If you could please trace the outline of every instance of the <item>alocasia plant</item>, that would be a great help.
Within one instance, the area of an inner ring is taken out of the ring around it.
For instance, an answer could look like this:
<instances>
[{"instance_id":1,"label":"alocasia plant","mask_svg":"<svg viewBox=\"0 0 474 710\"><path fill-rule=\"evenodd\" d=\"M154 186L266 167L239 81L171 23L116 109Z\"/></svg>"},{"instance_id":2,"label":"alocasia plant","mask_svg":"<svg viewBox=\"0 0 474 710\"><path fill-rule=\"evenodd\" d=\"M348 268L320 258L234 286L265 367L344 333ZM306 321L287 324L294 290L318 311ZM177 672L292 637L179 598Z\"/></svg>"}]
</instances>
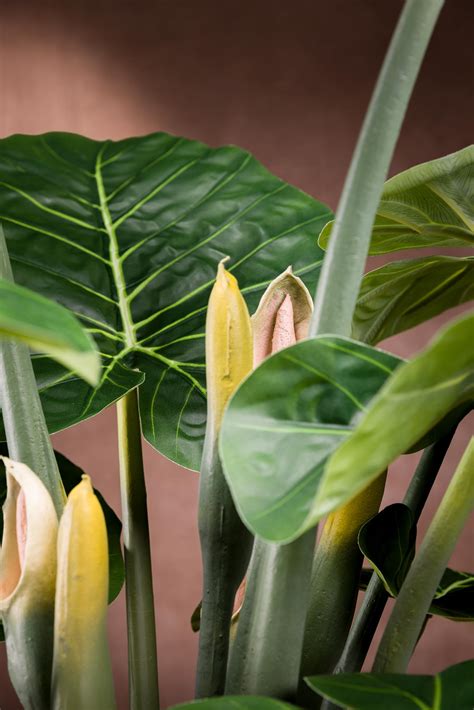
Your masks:
<instances>
[{"instance_id":1,"label":"alocasia plant","mask_svg":"<svg viewBox=\"0 0 474 710\"><path fill-rule=\"evenodd\" d=\"M141 435L173 461L201 471L200 526L204 572L197 696L228 695L197 701L196 707L290 707L280 698L330 710L335 702L365 710L380 701L387 707L472 707L474 694L466 663L430 677L401 676L428 616L436 611L459 618L473 618L460 593L472 589L472 575L446 570L449 555L473 503L471 443L415 556L414 528L459 420L473 404L473 315L450 323L422 352L406 362L375 346L379 341L472 298L472 256L430 256L388 264L362 277L367 255L417 247L471 247L473 240L473 147L406 171L383 186L407 104L443 0L407 0L380 76L333 224L329 209L275 177L246 152L234 147L218 148L162 133L112 143L61 133L0 139L0 218L9 247L0 232L0 371L2 418L10 456L0 571L0 614L4 623L12 678L25 708L115 706L105 634L106 603L120 588L122 573L117 521L95 497L87 477L74 488L64 508L71 480L59 475L74 466L55 457L48 433L76 423L117 402L129 645L130 704L133 710L159 707L151 562ZM387 469L400 454L427 447L401 506L377 515ZM374 674L346 675L360 668L389 592L397 599L378 651ZM367 587L362 607L349 631L358 586ZM368 583L361 552L366 554L377 569ZM386 529L403 534L396 552ZM315 525L329 515L317 547ZM58 575L53 550L59 520ZM46 614L39 619L36 607L44 595ZM16 649L27 643L23 667ZM56 620L53 665L52 617ZM314 673L335 669L329 678ZM313 306L310 294L319 281ZM41 531L38 510L47 526Z\"/></svg>"}]
</instances>

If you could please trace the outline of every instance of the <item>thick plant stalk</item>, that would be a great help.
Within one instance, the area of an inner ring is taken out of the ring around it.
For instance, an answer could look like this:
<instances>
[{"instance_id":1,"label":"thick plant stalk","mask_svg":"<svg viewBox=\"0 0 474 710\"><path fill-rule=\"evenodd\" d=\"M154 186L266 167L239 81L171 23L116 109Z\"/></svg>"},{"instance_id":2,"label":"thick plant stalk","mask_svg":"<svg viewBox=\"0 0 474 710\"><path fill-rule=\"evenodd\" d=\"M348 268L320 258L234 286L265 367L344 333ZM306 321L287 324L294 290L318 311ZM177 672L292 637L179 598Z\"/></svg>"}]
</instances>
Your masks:
<instances>
[{"instance_id":1,"label":"thick plant stalk","mask_svg":"<svg viewBox=\"0 0 474 710\"><path fill-rule=\"evenodd\" d=\"M299 671L299 656L289 658L285 674L275 678L272 664L268 662L263 646L277 649L276 643L285 632L286 642L290 648L299 641L303 629L295 625L288 627L285 617L280 614L281 602L287 599L296 579L307 590L310 570L305 565L305 549L301 547L301 554L292 557L289 565L284 553L292 547L281 547L256 539L249 570L249 582L246 587L244 601L239 617L236 634L231 649L226 687L226 694L251 694L255 692L286 697L288 689L293 687ZM291 266L271 283L264 294L252 319L254 342L254 365L258 366L264 358L306 337L313 308L311 296L301 280L293 274ZM314 538L312 532L307 538L307 543L313 550ZM281 579L278 587L272 583L275 578Z\"/></svg>"},{"instance_id":2,"label":"thick plant stalk","mask_svg":"<svg viewBox=\"0 0 474 710\"><path fill-rule=\"evenodd\" d=\"M393 153L408 104L425 52L444 0L407 0L399 20L382 67L361 131L339 203L331 238L321 272L315 300L315 311L310 330L310 335L329 333L350 336L352 320L369 246L372 227Z\"/></svg>"},{"instance_id":3,"label":"thick plant stalk","mask_svg":"<svg viewBox=\"0 0 474 710\"><path fill-rule=\"evenodd\" d=\"M222 471L218 450L218 436L225 406L240 382L252 370L252 334L249 314L235 278L227 272L221 262L209 302L206 325L206 365L208 408L207 425L200 477L199 504L199 530L203 567L203 588L196 687L196 697L210 697L224 693L228 653L230 628L235 596L244 576L251 555L252 537L239 518Z\"/></svg>"},{"instance_id":4,"label":"thick plant stalk","mask_svg":"<svg viewBox=\"0 0 474 710\"><path fill-rule=\"evenodd\" d=\"M286 699L292 699L297 685L300 665L300 655L291 651L300 645L304 630L304 617L299 612L298 605L307 603L311 570L309 563L314 551L314 533L311 531L298 540L299 544L296 548L292 545L276 545L256 539L249 571L244 603L239 616L236 638L232 644L226 688L226 694L266 695ZM298 625L288 623L288 618L298 620ZM282 659L286 662L283 668Z\"/></svg>"},{"instance_id":5,"label":"thick plant stalk","mask_svg":"<svg viewBox=\"0 0 474 710\"><path fill-rule=\"evenodd\" d=\"M352 319L370 243L372 226L393 152L414 84L439 13L444 0L407 0L392 40L375 89L351 164L337 213L333 233L322 269L315 300L315 308L309 331L310 336L328 333L350 336ZM289 646L284 629L273 644L263 642L258 646L261 657L254 659L265 679L274 673L276 696L283 687L284 697L295 695L298 679L291 672L294 657L300 657L303 643L303 630L307 612L308 596L306 585L308 573L288 588L282 590L282 595L272 591L271 598L279 598L279 613L286 621L285 627L300 630L300 634ZM296 559L303 559L302 569L310 570L315 537L315 532L305 535L281 550L281 565L277 559L267 571L271 578L265 581L266 589L284 587ZM261 692L258 677L252 692ZM256 608L254 612L256 619L264 610ZM338 584L336 580L328 580L328 584ZM278 577L271 572L278 568Z\"/></svg>"},{"instance_id":6,"label":"thick plant stalk","mask_svg":"<svg viewBox=\"0 0 474 710\"><path fill-rule=\"evenodd\" d=\"M348 673L359 672L362 668L364 661L388 600L388 594L379 576L374 571L365 592L362 604L352 625L343 651L333 673ZM455 430L454 430L425 450L413 476L403 501L412 511L414 521L417 522L422 511L450 444ZM335 710L338 706L326 699L322 704L322 710Z\"/></svg>"},{"instance_id":7,"label":"thick plant stalk","mask_svg":"<svg viewBox=\"0 0 474 710\"><path fill-rule=\"evenodd\" d=\"M49 710L52 660L53 656L53 633L56 568L56 549L58 525L57 515L50 495L39 478L27 465L4 458L7 480L7 497L3 509L4 526L2 545L0 552L0 617L4 627L10 679L25 710Z\"/></svg>"},{"instance_id":8,"label":"thick plant stalk","mask_svg":"<svg viewBox=\"0 0 474 710\"><path fill-rule=\"evenodd\" d=\"M385 473L342 508L327 519L316 552L313 564L310 595L310 602L306 622L301 669L301 676L331 673L342 651L352 620L358 593L358 584L354 584L354 580L358 581L363 557L358 546L358 535L360 527L370 518L378 512L384 489L386 477ZM307 687L304 683L301 689L304 695ZM314 693L308 689L309 697L314 698Z\"/></svg>"},{"instance_id":9,"label":"thick plant stalk","mask_svg":"<svg viewBox=\"0 0 474 710\"><path fill-rule=\"evenodd\" d=\"M131 390L117 404L117 412L123 535L126 578L126 591L129 669L129 696L131 710L159 707L158 677L153 587L148 520L137 390Z\"/></svg>"},{"instance_id":10,"label":"thick plant stalk","mask_svg":"<svg viewBox=\"0 0 474 710\"><path fill-rule=\"evenodd\" d=\"M467 447L442 500L435 514L399 593L379 646L373 668L373 672L386 673L405 673L415 647L436 590L467 519L474 507L474 437Z\"/></svg>"},{"instance_id":11,"label":"thick plant stalk","mask_svg":"<svg viewBox=\"0 0 474 710\"><path fill-rule=\"evenodd\" d=\"M0 403L10 458L24 463L34 470L51 495L58 517L60 516L66 499L40 401L28 346L20 342L0 338ZM2 227L0 226L0 278L14 281Z\"/></svg>"},{"instance_id":12,"label":"thick plant stalk","mask_svg":"<svg viewBox=\"0 0 474 710\"><path fill-rule=\"evenodd\" d=\"M106 525L101 506L94 493L89 477L84 475L82 481L70 493L60 523L58 537L58 562L56 590L54 630L54 650L51 707L55 710L90 710L95 707L105 710L115 710L115 701L106 625L108 589L108 550Z\"/></svg>"}]
</instances>

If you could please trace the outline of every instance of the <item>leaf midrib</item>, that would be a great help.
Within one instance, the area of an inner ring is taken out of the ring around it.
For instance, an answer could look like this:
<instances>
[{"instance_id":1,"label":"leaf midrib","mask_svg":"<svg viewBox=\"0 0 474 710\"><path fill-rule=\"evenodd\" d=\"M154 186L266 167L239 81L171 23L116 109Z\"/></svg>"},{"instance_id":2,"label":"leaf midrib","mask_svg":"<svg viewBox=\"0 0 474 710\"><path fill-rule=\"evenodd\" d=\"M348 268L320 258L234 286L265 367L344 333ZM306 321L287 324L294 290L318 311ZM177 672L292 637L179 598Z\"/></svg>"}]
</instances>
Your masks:
<instances>
[{"instance_id":1,"label":"leaf midrib","mask_svg":"<svg viewBox=\"0 0 474 710\"><path fill-rule=\"evenodd\" d=\"M130 307L126 290L126 284L120 257L118 241L114 224L112 220L108 205L101 169L101 164L103 154L108 144L104 143L100 149L97 156L94 176L96 181L100 205L100 211L104 225L106 231L109 239L109 250L110 262L114 281L117 291L119 301L118 304L125 336L127 348L133 348L136 344L135 332Z\"/></svg>"}]
</instances>

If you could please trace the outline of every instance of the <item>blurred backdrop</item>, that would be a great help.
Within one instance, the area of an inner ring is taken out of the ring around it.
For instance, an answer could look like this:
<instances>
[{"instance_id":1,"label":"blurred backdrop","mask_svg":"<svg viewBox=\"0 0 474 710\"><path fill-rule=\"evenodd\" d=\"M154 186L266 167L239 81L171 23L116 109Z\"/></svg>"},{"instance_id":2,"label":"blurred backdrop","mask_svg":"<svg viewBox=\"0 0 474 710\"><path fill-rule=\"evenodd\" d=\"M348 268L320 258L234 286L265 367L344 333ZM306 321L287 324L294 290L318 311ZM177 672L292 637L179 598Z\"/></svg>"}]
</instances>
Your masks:
<instances>
[{"instance_id":1,"label":"blurred backdrop","mask_svg":"<svg viewBox=\"0 0 474 710\"><path fill-rule=\"evenodd\" d=\"M380 64L402 4L400 0L239 0L1 0L0 13L0 135L61 130L114 139L161 130L202 140L215 146L231 142L252 151L270 170L335 208L361 122ZM200 561L196 527L197 474L176 467L145 444L145 457L153 551L161 692L164 707L192 697L197 640L190 629L189 618L200 597ZM471 142L474 111L472 33L474 10L473 0L450 0L443 12L423 66L392 165L391 173L459 149ZM54 436L54 446L87 470L115 510L120 513L114 410L110 409L96 418ZM411 663L412 672L433 672L474 654L473 637L468 625L432 619ZM127 674L124 592L110 609L110 637L120 709L127 707ZM405 357L419 350L447 317L442 317L384 343L385 348ZM461 426L421 522L424 529L468 438L472 423ZM417 456L409 456L398 462L390 471L386 502L400 500ZM473 526L463 536L452 562L460 569L473 569ZM16 710L19 706L7 679L3 647L0 651L0 705L3 710Z\"/></svg>"}]
</instances>

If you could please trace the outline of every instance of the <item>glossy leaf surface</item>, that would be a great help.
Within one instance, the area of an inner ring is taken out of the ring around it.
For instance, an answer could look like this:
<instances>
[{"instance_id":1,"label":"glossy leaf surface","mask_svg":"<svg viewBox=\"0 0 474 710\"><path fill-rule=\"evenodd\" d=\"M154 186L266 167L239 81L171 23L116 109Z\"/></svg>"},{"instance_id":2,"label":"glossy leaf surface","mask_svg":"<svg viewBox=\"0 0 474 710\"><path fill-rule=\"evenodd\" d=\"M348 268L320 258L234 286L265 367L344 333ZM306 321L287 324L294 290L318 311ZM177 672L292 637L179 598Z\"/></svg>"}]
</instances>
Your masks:
<instances>
[{"instance_id":1,"label":"glossy leaf surface","mask_svg":"<svg viewBox=\"0 0 474 710\"><path fill-rule=\"evenodd\" d=\"M466 661L451 667L436 675L374 674L365 673L355 674L343 674L328 676L317 676L307 679L308 684L319 694L336 702L344 708L351 708L358 710L422 710L472 710L474 702L474 661Z\"/></svg>"},{"instance_id":2,"label":"glossy leaf surface","mask_svg":"<svg viewBox=\"0 0 474 710\"><path fill-rule=\"evenodd\" d=\"M244 521L254 533L265 539L282 542L294 539L316 522L312 509L313 500L325 476L328 459L347 438L371 400L401 361L392 355L344 338L323 336L303 341L268 358L246 379L232 399L225 415L221 435L220 449L226 476L238 509ZM357 477L357 466L351 466L351 474Z\"/></svg>"},{"instance_id":3,"label":"glossy leaf surface","mask_svg":"<svg viewBox=\"0 0 474 710\"><path fill-rule=\"evenodd\" d=\"M19 339L27 344L34 350L46 353L55 360L70 370L74 371L91 385L97 384L100 368L100 359L93 339L70 312L50 299L45 298L30 290L0 278L0 337L5 337Z\"/></svg>"},{"instance_id":4,"label":"glossy leaf surface","mask_svg":"<svg viewBox=\"0 0 474 710\"><path fill-rule=\"evenodd\" d=\"M416 535L416 529L410 509L402 503L395 503L385 508L361 527L358 537L358 542L360 550L372 565L383 582L386 589L389 594L396 596L402 584L415 553Z\"/></svg>"},{"instance_id":5,"label":"glossy leaf surface","mask_svg":"<svg viewBox=\"0 0 474 710\"><path fill-rule=\"evenodd\" d=\"M107 530L109 557L109 604L117 597L124 583L124 566L120 539L122 527L121 522L115 513L102 496L98 490L94 491L102 507L106 523ZM84 471L73 463L61 453L55 451L55 454L66 495L81 481ZM3 504L6 496L6 480L3 466L0 466L0 509ZM0 443L0 456L7 456L7 448L5 444ZM3 533L3 518L0 513L0 541Z\"/></svg>"},{"instance_id":6,"label":"glossy leaf surface","mask_svg":"<svg viewBox=\"0 0 474 710\"><path fill-rule=\"evenodd\" d=\"M474 246L474 146L470 146L462 150L439 159L415 166L393 177L386 182L373 228L370 254L378 254L412 248L435 247L461 247ZM324 249L327 245L332 227L332 222L325 226L320 235L319 243Z\"/></svg>"},{"instance_id":7,"label":"glossy leaf surface","mask_svg":"<svg viewBox=\"0 0 474 710\"><path fill-rule=\"evenodd\" d=\"M92 390L48 359L35 358L34 364L48 425L52 432L93 415L139 384L142 427L147 440L171 459L191 468L199 467L205 424L204 322L206 306L219 260L230 255L229 269L236 276L252 311L268 283L291 263L296 274L303 274L313 290L322 256L315 237L330 216L329 209L272 175L248 153L233 147L213 149L201 143L161 133L115 142L99 142L70 134L54 133L41 136L13 136L0 141L0 219L3 224L16 281L56 300L77 314L97 341L104 363L99 385Z\"/></svg>"},{"instance_id":8,"label":"glossy leaf surface","mask_svg":"<svg viewBox=\"0 0 474 710\"><path fill-rule=\"evenodd\" d=\"M459 258L440 256L431 256L418 259L392 262L365 275L362 282L352 326L352 334L355 339L372 344L415 326L449 309L471 300L474 296L474 257Z\"/></svg>"},{"instance_id":9,"label":"glossy leaf surface","mask_svg":"<svg viewBox=\"0 0 474 710\"><path fill-rule=\"evenodd\" d=\"M417 443L450 412L462 403L472 400L474 389L474 314L457 321L445 330L418 356L406 364L384 352L350 340L325 336L301 342L269 358L246 379L232 399L224 417L220 446L225 473L239 512L251 531L268 541L287 542L296 538L322 518L352 498L387 468L390 463Z\"/></svg>"},{"instance_id":10,"label":"glossy leaf surface","mask_svg":"<svg viewBox=\"0 0 474 710\"><path fill-rule=\"evenodd\" d=\"M474 313L452 323L437 334L436 338L420 353L411 360L401 365L373 400L352 434L338 449L328 463L327 470L313 505L313 511L321 516L330 511L337 501L343 502L349 497L348 490L355 488L353 495L370 483L398 457L423 439L424 447L429 442L424 435L429 432L451 412L465 403L472 403L474 392Z\"/></svg>"}]
</instances>

